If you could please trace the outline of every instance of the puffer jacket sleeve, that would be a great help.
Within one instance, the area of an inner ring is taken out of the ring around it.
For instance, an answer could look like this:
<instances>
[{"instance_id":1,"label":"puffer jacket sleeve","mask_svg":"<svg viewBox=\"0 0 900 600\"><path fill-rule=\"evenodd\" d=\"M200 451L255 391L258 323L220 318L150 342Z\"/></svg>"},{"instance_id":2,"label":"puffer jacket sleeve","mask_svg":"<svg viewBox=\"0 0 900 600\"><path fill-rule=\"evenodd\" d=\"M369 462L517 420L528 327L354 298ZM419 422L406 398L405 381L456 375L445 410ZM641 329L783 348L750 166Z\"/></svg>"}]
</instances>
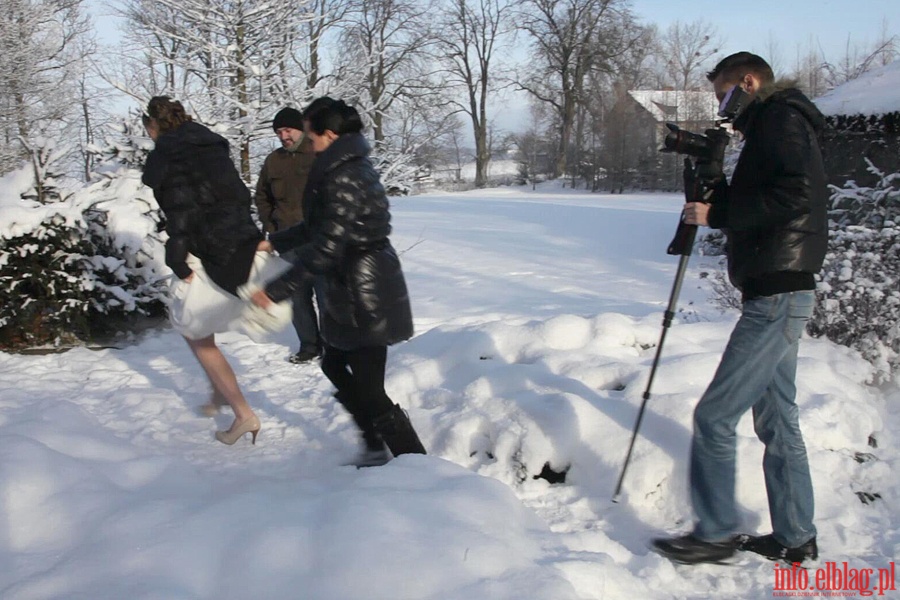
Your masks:
<instances>
[{"instance_id":1,"label":"puffer jacket sleeve","mask_svg":"<svg viewBox=\"0 0 900 600\"><path fill-rule=\"evenodd\" d=\"M759 176L754 187L728 188L727 206L717 206L714 210L715 215L710 224L715 227L726 227L735 231L772 228L786 225L795 219L810 212L814 195L808 162L814 151L815 137L805 119L798 110L783 104L774 104L763 111L754 127L761 134L755 142L759 151Z\"/></svg>"},{"instance_id":2,"label":"puffer jacket sleeve","mask_svg":"<svg viewBox=\"0 0 900 600\"><path fill-rule=\"evenodd\" d=\"M266 293L276 302L286 299L304 280L336 268L343 258L348 239L353 223L357 220L365 194L365 186L367 182L361 175L358 162L351 161L332 173L328 180L317 193L323 193L327 197L318 201L322 211L319 221L321 226L307 230L309 238L297 250L292 269L267 286ZM288 231L300 228L301 224Z\"/></svg>"},{"instance_id":3,"label":"puffer jacket sleeve","mask_svg":"<svg viewBox=\"0 0 900 600\"><path fill-rule=\"evenodd\" d=\"M269 240L276 251L280 253L284 253L294 249L308 242L310 238L310 234L307 226L305 222L301 222L289 228L275 232L269 235Z\"/></svg>"}]
</instances>

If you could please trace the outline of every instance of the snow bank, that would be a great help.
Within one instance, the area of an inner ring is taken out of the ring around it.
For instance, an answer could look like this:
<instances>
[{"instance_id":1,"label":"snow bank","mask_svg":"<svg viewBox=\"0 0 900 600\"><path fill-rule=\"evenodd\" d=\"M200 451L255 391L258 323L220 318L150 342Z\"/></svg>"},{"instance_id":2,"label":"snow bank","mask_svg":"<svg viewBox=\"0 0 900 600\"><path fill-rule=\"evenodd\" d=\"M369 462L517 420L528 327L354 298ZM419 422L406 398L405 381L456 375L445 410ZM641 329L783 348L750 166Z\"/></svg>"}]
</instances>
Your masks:
<instances>
[{"instance_id":1,"label":"snow bank","mask_svg":"<svg viewBox=\"0 0 900 600\"><path fill-rule=\"evenodd\" d=\"M857 78L833 89L815 100L815 104L826 115L877 115L900 111L900 59L887 65L864 74Z\"/></svg>"}]
</instances>

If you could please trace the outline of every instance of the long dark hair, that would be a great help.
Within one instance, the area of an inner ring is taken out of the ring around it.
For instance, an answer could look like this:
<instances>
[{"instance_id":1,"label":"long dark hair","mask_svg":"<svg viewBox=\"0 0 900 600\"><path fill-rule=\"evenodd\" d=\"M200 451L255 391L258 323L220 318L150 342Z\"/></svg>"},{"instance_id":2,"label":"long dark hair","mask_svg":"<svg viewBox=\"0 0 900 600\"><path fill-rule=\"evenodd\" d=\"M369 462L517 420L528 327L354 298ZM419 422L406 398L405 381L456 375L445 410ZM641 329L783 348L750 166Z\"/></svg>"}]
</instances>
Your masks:
<instances>
[{"instance_id":1,"label":"long dark hair","mask_svg":"<svg viewBox=\"0 0 900 600\"><path fill-rule=\"evenodd\" d=\"M335 100L326 96L318 98L311 103L303 112L303 119L309 123L310 130L321 136L327 129L339 135L361 132L363 128L361 117L356 109L348 105L342 100Z\"/></svg>"},{"instance_id":2,"label":"long dark hair","mask_svg":"<svg viewBox=\"0 0 900 600\"><path fill-rule=\"evenodd\" d=\"M147 109L147 113L142 116L142 120L145 127L149 124L150 120L154 121L160 133L165 133L176 129L184 123L192 121L191 116L187 114L182 104L178 100L173 100L167 96L157 96L150 99Z\"/></svg>"}]
</instances>

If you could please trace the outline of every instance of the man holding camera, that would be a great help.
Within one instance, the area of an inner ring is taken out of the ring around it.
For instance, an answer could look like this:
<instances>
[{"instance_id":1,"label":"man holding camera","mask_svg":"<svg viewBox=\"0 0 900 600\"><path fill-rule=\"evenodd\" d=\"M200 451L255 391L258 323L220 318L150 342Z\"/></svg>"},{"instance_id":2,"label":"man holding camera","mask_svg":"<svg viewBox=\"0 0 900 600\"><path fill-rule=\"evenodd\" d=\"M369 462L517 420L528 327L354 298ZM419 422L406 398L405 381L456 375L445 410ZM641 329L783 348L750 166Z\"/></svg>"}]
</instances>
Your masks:
<instances>
[{"instance_id":1,"label":"man holding camera","mask_svg":"<svg viewBox=\"0 0 900 600\"><path fill-rule=\"evenodd\" d=\"M690 465L691 500L697 520L692 533L678 537L653 540L655 551L679 563L720 562L742 549L790 563L817 558L813 492L806 451L798 421L795 381L799 340L814 307L815 274L821 269L827 246L827 188L818 137L825 119L812 102L794 87L778 88L771 67L760 57L745 51L724 58L707 76L724 107L733 94L746 94L746 103L734 119L733 128L743 134L745 142L729 186L720 185L710 204L689 201L684 208L684 223L721 229L726 232L729 277L742 294L742 314L734 329L714 377L695 409ZM763 465L773 534L760 536L739 536L740 520L735 496L736 428L741 416L752 409L756 434L765 445Z\"/></svg>"},{"instance_id":2,"label":"man holding camera","mask_svg":"<svg viewBox=\"0 0 900 600\"><path fill-rule=\"evenodd\" d=\"M311 166L315 157L310 141L303 135L303 115L296 109L287 106L276 114L273 121L273 130L283 146L269 154L265 160L257 183L254 197L260 219L267 234L286 229L303 221L302 199ZM291 363L305 363L321 355L322 349L316 313L313 303L313 284L308 282L299 287L292 298L293 312L293 324L300 342L299 351L288 358Z\"/></svg>"}]
</instances>

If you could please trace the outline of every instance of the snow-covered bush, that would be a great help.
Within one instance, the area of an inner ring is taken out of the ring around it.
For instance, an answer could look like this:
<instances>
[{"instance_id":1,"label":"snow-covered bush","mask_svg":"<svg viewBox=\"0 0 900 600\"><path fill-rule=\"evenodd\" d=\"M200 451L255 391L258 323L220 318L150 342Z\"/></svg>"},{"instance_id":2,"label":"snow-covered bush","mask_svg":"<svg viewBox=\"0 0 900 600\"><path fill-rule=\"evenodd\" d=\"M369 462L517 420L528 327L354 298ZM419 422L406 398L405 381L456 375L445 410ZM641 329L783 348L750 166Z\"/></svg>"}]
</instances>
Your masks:
<instances>
[{"instance_id":1,"label":"snow-covered bush","mask_svg":"<svg viewBox=\"0 0 900 600\"><path fill-rule=\"evenodd\" d=\"M65 190L64 201L41 203L34 197L35 179L32 164L4 177L0 182L0 348L18 348L48 343L71 343L122 328L130 318L139 315L156 315L162 312L166 277L162 243L158 235L159 211L151 192L140 184L140 171L130 167L147 148L127 142L97 152L113 159L105 164L96 182L86 187Z\"/></svg>"},{"instance_id":2,"label":"snow-covered bush","mask_svg":"<svg viewBox=\"0 0 900 600\"><path fill-rule=\"evenodd\" d=\"M43 343L56 340L63 342L86 336L89 331L88 294L83 285L81 257L91 252L91 245L85 238L84 223L70 223L64 215L57 213L42 221L38 227L20 235L0 238L0 347L12 348Z\"/></svg>"},{"instance_id":3,"label":"snow-covered bush","mask_svg":"<svg viewBox=\"0 0 900 600\"><path fill-rule=\"evenodd\" d=\"M159 264L144 247L135 251L122 243L108 227L112 219L109 212L98 208L82 211L80 206L65 203L58 212L50 211L37 223L17 235L5 230L0 238L0 347L17 348L48 343L71 343L77 340L87 340L121 327L127 317L138 315L154 315L162 313L165 285Z\"/></svg>"},{"instance_id":4,"label":"snow-covered bush","mask_svg":"<svg viewBox=\"0 0 900 600\"><path fill-rule=\"evenodd\" d=\"M899 366L898 353L900 349L900 291L898 285L900 270L900 227L889 221L882 229L851 225L840 226L831 232L829 251L818 288L819 302L809 326L810 333L815 336L823 335L836 342L859 350L878 370L877 379L886 381Z\"/></svg>"},{"instance_id":5,"label":"snow-covered bush","mask_svg":"<svg viewBox=\"0 0 900 600\"><path fill-rule=\"evenodd\" d=\"M900 173L886 174L866 158L869 173L878 178L875 187L860 187L852 180L847 182L842 189L832 185L832 218L839 224L850 224L882 228L887 221L900 222Z\"/></svg>"},{"instance_id":6,"label":"snow-covered bush","mask_svg":"<svg viewBox=\"0 0 900 600\"><path fill-rule=\"evenodd\" d=\"M370 157L375 168L379 172L382 184L388 195L393 196L402 196L409 195L414 187L428 173L415 163L415 156L411 153L402 153L382 144L376 144Z\"/></svg>"},{"instance_id":7,"label":"snow-covered bush","mask_svg":"<svg viewBox=\"0 0 900 600\"><path fill-rule=\"evenodd\" d=\"M694 252L702 256L725 256L725 244L726 240L725 235L721 230L702 230L698 232L695 244Z\"/></svg>"},{"instance_id":8,"label":"snow-covered bush","mask_svg":"<svg viewBox=\"0 0 900 600\"><path fill-rule=\"evenodd\" d=\"M888 380L900 367L900 225L900 174L884 174L869 162L870 171L880 177L876 187L862 188L851 181L843 188L833 188L832 203L832 229L830 233L829 248L818 289L819 301L808 329L813 336L825 336L833 341L859 350L865 358L876 366L878 380Z\"/></svg>"}]
</instances>

